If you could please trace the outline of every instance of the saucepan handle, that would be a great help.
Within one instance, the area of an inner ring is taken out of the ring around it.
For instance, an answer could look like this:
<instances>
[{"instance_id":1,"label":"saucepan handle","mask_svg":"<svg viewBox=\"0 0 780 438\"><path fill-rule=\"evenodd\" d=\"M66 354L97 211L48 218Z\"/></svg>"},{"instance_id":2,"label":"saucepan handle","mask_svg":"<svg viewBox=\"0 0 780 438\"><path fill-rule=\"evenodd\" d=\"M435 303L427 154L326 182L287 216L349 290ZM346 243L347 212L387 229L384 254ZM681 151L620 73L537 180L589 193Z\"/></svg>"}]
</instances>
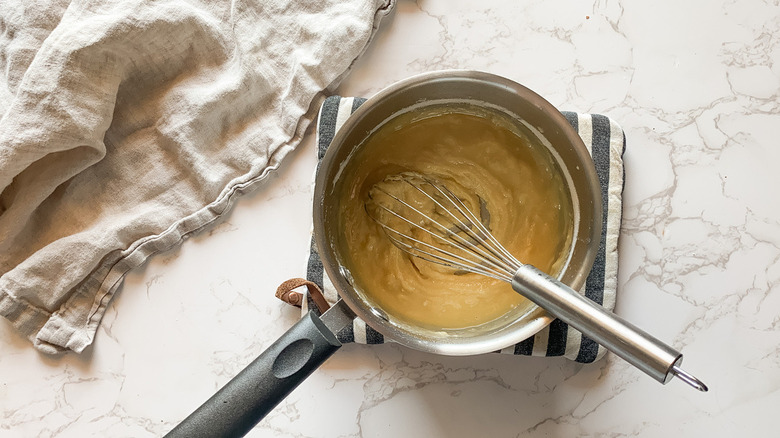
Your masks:
<instances>
[{"instance_id":1,"label":"saucepan handle","mask_svg":"<svg viewBox=\"0 0 780 438\"><path fill-rule=\"evenodd\" d=\"M237 437L244 436L270 411L342 345L328 328L316 314L309 312L257 358L165 436L174 438L213 437Z\"/></svg>"}]
</instances>

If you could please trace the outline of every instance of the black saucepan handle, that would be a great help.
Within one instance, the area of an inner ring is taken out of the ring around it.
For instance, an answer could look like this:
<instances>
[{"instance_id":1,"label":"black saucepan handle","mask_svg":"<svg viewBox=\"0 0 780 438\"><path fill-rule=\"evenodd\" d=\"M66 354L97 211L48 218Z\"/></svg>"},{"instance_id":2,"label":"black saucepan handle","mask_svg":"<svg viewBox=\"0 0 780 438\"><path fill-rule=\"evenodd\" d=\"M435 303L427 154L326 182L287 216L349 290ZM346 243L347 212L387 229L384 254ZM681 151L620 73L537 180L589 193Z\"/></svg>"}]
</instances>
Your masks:
<instances>
[{"instance_id":1,"label":"black saucepan handle","mask_svg":"<svg viewBox=\"0 0 780 438\"><path fill-rule=\"evenodd\" d=\"M270 411L342 345L314 312L309 312L257 358L170 432L165 436L173 438L214 437L240 437L245 435Z\"/></svg>"}]
</instances>

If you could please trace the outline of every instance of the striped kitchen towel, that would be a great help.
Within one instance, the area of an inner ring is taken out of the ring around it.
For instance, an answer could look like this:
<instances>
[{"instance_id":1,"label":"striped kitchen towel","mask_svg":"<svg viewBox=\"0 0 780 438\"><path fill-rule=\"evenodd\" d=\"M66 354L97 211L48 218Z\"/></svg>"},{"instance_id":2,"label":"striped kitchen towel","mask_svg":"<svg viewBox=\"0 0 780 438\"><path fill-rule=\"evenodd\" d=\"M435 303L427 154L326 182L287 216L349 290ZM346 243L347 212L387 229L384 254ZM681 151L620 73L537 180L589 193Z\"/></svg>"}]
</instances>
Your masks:
<instances>
[{"instance_id":1,"label":"striped kitchen towel","mask_svg":"<svg viewBox=\"0 0 780 438\"><path fill-rule=\"evenodd\" d=\"M603 226L600 244L594 265L583 291L586 296L611 310L615 307L617 279L617 245L622 213L622 197L624 174L622 155L625 149L625 137L623 131L614 121L603 115L562 112L580 136L591 153L599 178L602 192ZM583 363L590 363L602 357L607 350L559 320L555 321L535 335L513 346L503 349L500 353L530 356L561 356ZM365 100L361 98L344 98L332 95L322 105L317 124L317 146L318 159L322 159L337 130L346 120ZM315 245L312 239L307 269L307 280L319 286L328 302L332 304L338 299L334 286L325 273ZM383 336L359 319L338 334L341 342L355 342L373 344L384 342ZM313 293L305 293L300 302L303 312L313 309L317 312L316 289Z\"/></svg>"}]
</instances>

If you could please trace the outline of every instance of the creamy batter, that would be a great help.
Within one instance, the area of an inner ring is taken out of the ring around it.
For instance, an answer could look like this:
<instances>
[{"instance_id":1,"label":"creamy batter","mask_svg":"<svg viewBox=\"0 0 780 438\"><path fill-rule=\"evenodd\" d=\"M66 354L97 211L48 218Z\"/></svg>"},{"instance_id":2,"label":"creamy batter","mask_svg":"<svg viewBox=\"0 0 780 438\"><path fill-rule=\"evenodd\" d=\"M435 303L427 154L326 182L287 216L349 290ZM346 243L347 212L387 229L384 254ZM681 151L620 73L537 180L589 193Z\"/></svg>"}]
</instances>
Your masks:
<instances>
[{"instance_id":1,"label":"creamy batter","mask_svg":"<svg viewBox=\"0 0 780 438\"><path fill-rule=\"evenodd\" d=\"M457 192L476 214L487 220L494 236L521 262L531 264L554 275L560 271L568 254L573 226L570 199L559 170L545 147L533 142L507 117L466 106L445 106L441 105L403 114L389 121L373 133L342 173L343 183L339 201L342 235L347 254L345 262L350 270L358 289L368 300L398 321L437 330L462 329L489 322L520 306L529 306L529 302L512 290L510 284L479 275L465 273L412 257L395 247L379 225L370 218L365 207L370 189L389 175L407 171L417 172L434 178Z\"/></svg>"}]
</instances>

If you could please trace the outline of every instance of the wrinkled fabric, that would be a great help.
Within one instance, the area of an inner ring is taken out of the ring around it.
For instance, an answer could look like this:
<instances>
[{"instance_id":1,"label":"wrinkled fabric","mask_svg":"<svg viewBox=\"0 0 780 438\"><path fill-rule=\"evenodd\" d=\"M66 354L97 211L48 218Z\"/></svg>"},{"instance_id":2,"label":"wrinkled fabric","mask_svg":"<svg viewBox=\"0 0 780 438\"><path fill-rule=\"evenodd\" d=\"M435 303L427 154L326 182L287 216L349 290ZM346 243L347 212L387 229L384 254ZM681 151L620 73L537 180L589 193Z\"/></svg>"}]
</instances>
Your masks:
<instances>
[{"instance_id":1,"label":"wrinkled fabric","mask_svg":"<svg viewBox=\"0 0 780 438\"><path fill-rule=\"evenodd\" d=\"M80 352L91 343L108 304L125 274L155 253L175 247L187 234L199 231L228 210L235 197L263 179L296 146L326 93L333 89L368 44L382 18L393 6L392 0L244 1L173 0L153 1L129 0L55 1L3 0L0 4L0 220L0 313L45 353L69 350Z\"/></svg>"}]
</instances>

